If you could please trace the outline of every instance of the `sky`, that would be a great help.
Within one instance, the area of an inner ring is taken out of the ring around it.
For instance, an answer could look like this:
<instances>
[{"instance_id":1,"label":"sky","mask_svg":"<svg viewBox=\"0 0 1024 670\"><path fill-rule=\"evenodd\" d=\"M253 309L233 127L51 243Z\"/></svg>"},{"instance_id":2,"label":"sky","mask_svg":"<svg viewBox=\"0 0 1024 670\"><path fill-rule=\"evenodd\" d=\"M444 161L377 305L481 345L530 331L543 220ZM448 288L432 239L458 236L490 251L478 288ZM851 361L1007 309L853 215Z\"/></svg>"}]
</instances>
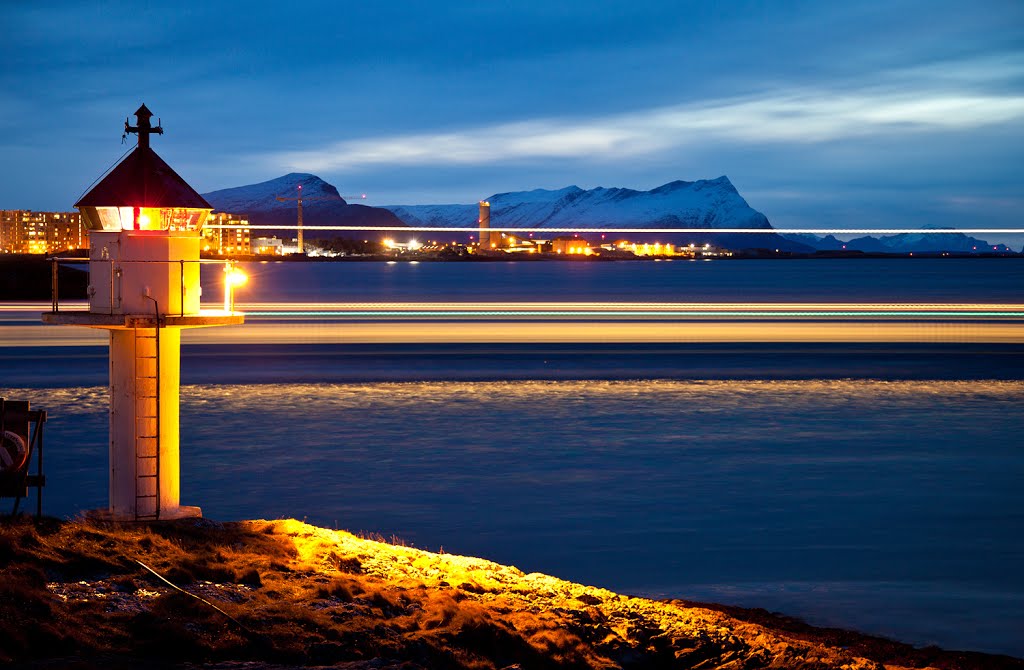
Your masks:
<instances>
[{"instance_id":1,"label":"sky","mask_svg":"<svg viewBox=\"0 0 1024 670\"><path fill-rule=\"evenodd\" d=\"M135 140L120 144L124 119L143 102L161 119L167 134L153 138L153 147L200 192L264 181L292 172L312 172L338 187L343 197L367 193L367 205L470 203L500 192L569 186L650 189L670 181L728 176L752 206L778 227L1024 227L1024 4L1016 0L890 0L882 2L723 2L590 0L325 2L0 2L0 60L0 209L66 210ZM1024 237L988 235L1020 248Z\"/></svg>"}]
</instances>

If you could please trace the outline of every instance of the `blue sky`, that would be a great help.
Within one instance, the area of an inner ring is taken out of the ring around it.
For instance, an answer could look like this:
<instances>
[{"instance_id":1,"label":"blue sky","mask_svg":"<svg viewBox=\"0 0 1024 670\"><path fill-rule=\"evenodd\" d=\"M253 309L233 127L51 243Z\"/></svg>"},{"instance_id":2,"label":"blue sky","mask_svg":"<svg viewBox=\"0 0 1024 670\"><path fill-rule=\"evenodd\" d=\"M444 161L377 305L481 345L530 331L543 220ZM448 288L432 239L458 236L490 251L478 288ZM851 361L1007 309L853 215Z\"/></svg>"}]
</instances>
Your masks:
<instances>
[{"instance_id":1,"label":"blue sky","mask_svg":"<svg viewBox=\"0 0 1024 670\"><path fill-rule=\"evenodd\" d=\"M469 2L288 3L2 2L0 141L0 208L68 209L87 186L126 149L119 144L123 119L143 101L162 119L167 134L154 140L156 150L201 192L261 181L292 171L314 172L337 186L344 196L367 192L369 205L471 202L496 192L537 188L616 186L647 189L675 179L693 180L728 175L753 207L765 213L775 226L899 227L929 224L968 227L1021 227L1024 204L1024 3L1015 0L854 2L486 1Z\"/></svg>"}]
</instances>

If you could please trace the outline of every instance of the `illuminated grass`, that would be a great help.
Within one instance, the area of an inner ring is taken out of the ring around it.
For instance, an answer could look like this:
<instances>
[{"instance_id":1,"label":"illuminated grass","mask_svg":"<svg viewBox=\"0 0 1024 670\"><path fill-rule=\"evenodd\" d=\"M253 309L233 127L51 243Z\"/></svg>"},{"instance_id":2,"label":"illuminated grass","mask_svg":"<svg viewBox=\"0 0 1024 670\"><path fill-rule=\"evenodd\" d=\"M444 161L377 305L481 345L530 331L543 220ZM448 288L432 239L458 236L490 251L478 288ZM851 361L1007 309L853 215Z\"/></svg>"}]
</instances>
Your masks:
<instances>
[{"instance_id":1,"label":"illuminated grass","mask_svg":"<svg viewBox=\"0 0 1024 670\"><path fill-rule=\"evenodd\" d=\"M293 666L357 663L346 667L467 668L614 668L619 667L736 668L745 667L878 669L880 661L898 658L899 667L1024 667L1024 663L1001 657L914 650L908 646L840 631L821 630L758 612L713 609L629 597L476 558L434 553L307 525L293 520L218 523L202 520L144 525L107 525L49 520L38 523L21 520L0 525L0 663L45 663L45 667L120 668L241 661ZM170 588L137 566L140 559L179 586L217 605L220 611Z\"/></svg>"}]
</instances>

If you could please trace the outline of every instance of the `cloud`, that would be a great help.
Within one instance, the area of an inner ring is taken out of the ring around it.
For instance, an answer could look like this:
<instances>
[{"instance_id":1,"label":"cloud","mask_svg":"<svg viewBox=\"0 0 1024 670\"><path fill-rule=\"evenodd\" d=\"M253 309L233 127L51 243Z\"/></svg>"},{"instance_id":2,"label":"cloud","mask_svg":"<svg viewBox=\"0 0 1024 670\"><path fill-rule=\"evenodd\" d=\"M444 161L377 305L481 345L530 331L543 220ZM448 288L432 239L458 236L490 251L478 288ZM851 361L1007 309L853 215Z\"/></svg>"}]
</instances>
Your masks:
<instances>
[{"instance_id":1,"label":"cloud","mask_svg":"<svg viewBox=\"0 0 1024 670\"><path fill-rule=\"evenodd\" d=\"M1002 197L963 195L951 195L940 198L940 201L953 207L976 211L980 209L989 210L1011 210L1018 213L1024 205L1024 199L1015 197Z\"/></svg>"},{"instance_id":2,"label":"cloud","mask_svg":"<svg viewBox=\"0 0 1024 670\"><path fill-rule=\"evenodd\" d=\"M1024 119L1024 95L890 90L864 91L838 94L820 90L804 90L766 96L722 99L698 104L677 105L593 118L550 118L474 127L435 133L406 134L335 142L318 149L273 153L263 157L271 165L309 171L350 171L366 167L407 166L477 165L547 159L619 159L661 153L714 140L744 144L817 143L842 139L900 133L969 129Z\"/></svg>"}]
</instances>

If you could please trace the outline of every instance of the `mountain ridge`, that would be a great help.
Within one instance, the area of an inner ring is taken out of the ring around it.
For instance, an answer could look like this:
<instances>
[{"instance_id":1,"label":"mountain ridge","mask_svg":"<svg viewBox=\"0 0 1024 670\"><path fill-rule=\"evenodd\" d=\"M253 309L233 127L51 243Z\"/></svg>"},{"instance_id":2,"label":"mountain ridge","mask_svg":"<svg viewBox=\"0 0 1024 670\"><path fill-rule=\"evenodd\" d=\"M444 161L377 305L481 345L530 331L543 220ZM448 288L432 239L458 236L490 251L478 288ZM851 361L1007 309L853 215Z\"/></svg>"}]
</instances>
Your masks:
<instances>
[{"instance_id":1,"label":"mountain ridge","mask_svg":"<svg viewBox=\"0 0 1024 670\"><path fill-rule=\"evenodd\" d=\"M643 229L660 228L699 228L708 230L708 234L658 232L660 238L678 242L707 241L723 246L738 248L771 248L808 253L812 248L798 241L787 239L777 234L764 214L750 207L726 175L717 178L693 181L675 180L646 191L620 187L599 187L584 190L574 185L555 190L542 189L497 193L486 199L491 205L491 227L532 228L542 232L545 228L629 228L638 231L631 236L651 236ZM445 205L395 205L385 206L408 225L428 227L472 227L477 223L478 204L449 204ZM742 234L714 233L715 228L764 228L765 234Z\"/></svg>"},{"instance_id":2,"label":"mountain ridge","mask_svg":"<svg viewBox=\"0 0 1024 670\"><path fill-rule=\"evenodd\" d=\"M296 225L298 187L302 186L304 226L404 226L401 220L388 210L381 208L349 203L341 196L337 188L319 177L309 173L290 173L277 178L258 183L213 191L202 195L218 211L247 216L251 225L282 226L281 230L264 230L265 235L294 236L294 231L283 227ZM316 231L315 237L326 238L350 236L355 231ZM384 235L372 231L372 236L379 237ZM277 197L290 198L279 202Z\"/></svg>"},{"instance_id":3,"label":"mountain ridge","mask_svg":"<svg viewBox=\"0 0 1024 670\"><path fill-rule=\"evenodd\" d=\"M657 233L660 240L679 243L706 242L733 249L765 248L800 253L819 251L860 251L868 253L1013 253L1009 247L957 233L942 234L904 234L876 237L867 235L844 241L831 236L792 234L773 228L767 217L749 205L727 175L694 181L674 180L645 191L622 187L599 187L584 189L574 184L558 189L537 189L496 193L486 199L491 203L491 226L498 228L530 228L541 232L549 228L634 228L628 236L642 240L655 237L644 229L686 228L706 229L708 233ZM202 194L216 210L247 216L251 225L282 226L262 232L291 237L297 218L295 196L302 185L304 226L426 227L476 227L479 204L392 205L377 207L348 203L335 186L310 173L291 173L263 182L213 191ZM742 228L765 229L765 234L715 233L720 228ZM316 231L316 237L330 238L350 236L357 231ZM390 234L372 231L371 236L381 238Z\"/></svg>"},{"instance_id":4,"label":"mountain ridge","mask_svg":"<svg viewBox=\"0 0 1024 670\"><path fill-rule=\"evenodd\" d=\"M844 241L837 238L833 235L820 236L807 234L785 234L781 231L789 239L795 240L821 251L859 251L867 253L941 253L945 252L961 254L1004 253L1014 253L1012 249L1003 243L992 244L987 241L960 233L952 232L939 235L931 233L906 233L878 236L865 235ZM936 226L925 226L924 230L954 230Z\"/></svg>"}]
</instances>

